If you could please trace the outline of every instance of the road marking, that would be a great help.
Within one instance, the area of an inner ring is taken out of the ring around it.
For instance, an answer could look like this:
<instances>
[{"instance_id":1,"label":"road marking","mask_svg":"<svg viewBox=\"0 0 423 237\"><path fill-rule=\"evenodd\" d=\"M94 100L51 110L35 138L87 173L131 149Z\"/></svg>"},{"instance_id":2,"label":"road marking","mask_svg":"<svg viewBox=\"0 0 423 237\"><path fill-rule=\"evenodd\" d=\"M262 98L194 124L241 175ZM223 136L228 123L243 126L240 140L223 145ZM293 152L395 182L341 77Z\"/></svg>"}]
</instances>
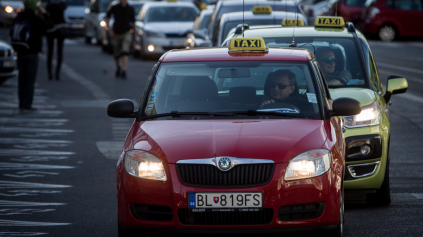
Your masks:
<instances>
[{"instance_id":1,"label":"road marking","mask_svg":"<svg viewBox=\"0 0 423 237\"><path fill-rule=\"evenodd\" d=\"M28 116L55 116L63 114L63 111L52 111L42 110L38 110L37 113L31 113L23 114L21 115ZM11 115L15 114L19 114L19 112L18 108L14 109L0 109L0 114Z\"/></svg>"},{"instance_id":2,"label":"road marking","mask_svg":"<svg viewBox=\"0 0 423 237\"><path fill-rule=\"evenodd\" d=\"M36 183L24 182L4 181L0 180L0 189L15 189L34 188L41 188L39 189L48 188L66 188L73 187L70 185L64 185L52 184Z\"/></svg>"},{"instance_id":3,"label":"road marking","mask_svg":"<svg viewBox=\"0 0 423 237\"><path fill-rule=\"evenodd\" d=\"M20 215L24 214L24 215L36 213L40 213L56 211L56 209L20 209L15 209L17 208L12 209L8 208L10 209L0 209L0 216L3 215Z\"/></svg>"},{"instance_id":4,"label":"road marking","mask_svg":"<svg viewBox=\"0 0 423 237\"><path fill-rule=\"evenodd\" d=\"M68 144L73 143L72 141L60 140L54 140L40 139L36 139L18 138L1 138L0 136L0 144L11 144L26 143L24 144L31 143L38 143L36 144L42 143L46 143L50 144L53 143L64 144Z\"/></svg>"},{"instance_id":5,"label":"road marking","mask_svg":"<svg viewBox=\"0 0 423 237\"><path fill-rule=\"evenodd\" d=\"M397 203L414 202L422 202L423 200L423 194L413 193L391 193L391 196L392 202Z\"/></svg>"},{"instance_id":6,"label":"road marking","mask_svg":"<svg viewBox=\"0 0 423 237\"><path fill-rule=\"evenodd\" d=\"M34 107L38 108L39 109L54 109L58 106L54 105L42 104L34 103ZM18 103L16 101L16 103L1 101L0 104L1 107L12 108L16 108L18 107Z\"/></svg>"},{"instance_id":7,"label":"road marking","mask_svg":"<svg viewBox=\"0 0 423 237\"><path fill-rule=\"evenodd\" d=\"M404 93L406 94L399 94L394 96L398 96L402 98L414 101L414 102L423 103L423 97L421 97L408 93Z\"/></svg>"},{"instance_id":8,"label":"road marking","mask_svg":"<svg viewBox=\"0 0 423 237\"><path fill-rule=\"evenodd\" d=\"M23 178L40 177L45 177L45 175L59 175L59 173L51 172L32 171L21 171L14 174L3 174L3 176L11 177L16 178Z\"/></svg>"},{"instance_id":9,"label":"road marking","mask_svg":"<svg viewBox=\"0 0 423 237\"><path fill-rule=\"evenodd\" d=\"M73 133L74 131L75 130L63 129L54 129L38 128L34 128L16 127L0 127L0 133L35 133L39 132L46 133Z\"/></svg>"},{"instance_id":10,"label":"road marking","mask_svg":"<svg viewBox=\"0 0 423 237\"><path fill-rule=\"evenodd\" d=\"M406 77L407 81L413 81L421 83L423 83L423 79L421 79L413 77L408 76ZM387 71L382 69L378 69L379 73L385 74L387 75L391 75L396 73L392 71Z\"/></svg>"},{"instance_id":11,"label":"road marking","mask_svg":"<svg viewBox=\"0 0 423 237\"><path fill-rule=\"evenodd\" d=\"M37 161L44 162L60 160L68 159L68 157L66 156L26 156L22 157L9 159L12 161L25 162L32 162Z\"/></svg>"},{"instance_id":12,"label":"road marking","mask_svg":"<svg viewBox=\"0 0 423 237\"><path fill-rule=\"evenodd\" d=\"M40 190L10 190L6 192L8 193L0 193L0 196L12 197L25 196L36 196L39 194L52 194L61 193L61 191ZM9 193L14 193L12 194L7 194Z\"/></svg>"},{"instance_id":13,"label":"road marking","mask_svg":"<svg viewBox=\"0 0 423 237\"><path fill-rule=\"evenodd\" d=\"M82 108L108 108L106 107L110 104L111 100L107 99L109 100L66 100L61 102L61 104L63 107Z\"/></svg>"},{"instance_id":14,"label":"road marking","mask_svg":"<svg viewBox=\"0 0 423 237\"><path fill-rule=\"evenodd\" d=\"M0 170L28 170L47 169L71 169L76 168L72 166L68 166L50 165L30 164L24 163L6 163L0 162Z\"/></svg>"},{"instance_id":15,"label":"road marking","mask_svg":"<svg viewBox=\"0 0 423 237\"><path fill-rule=\"evenodd\" d=\"M96 142L96 145L98 149L107 159L118 160L120 156L123 149L124 141L122 140L120 141L100 141Z\"/></svg>"},{"instance_id":16,"label":"road marking","mask_svg":"<svg viewBox=\"0 0 423 237\"><path fill-rule=\"evenodd\" d=\"M419 200L423 200L423 195L422 194L412 193L411 196L412 196Z\"/></svg>"},{"instance_id":17,"label":"road marking","mask_svg":"<svg viewBox=\"0 0 423 237\"><path fill-rule=\"evenodd\" d=\"M45 235L49 233L37 232L0 232L0 236L6 236L10 237L13 236L19 237L20 236L34 236Z\"/></svg>"},{"instance_id":18,"label":"road marking","mask_svg":"<svg viewBox=\"0 0 423 237\"><path fill-rule=\"evenodd\" d=\"M377 66L380 66L386 68L399 70L407 72L411 72L421 74L423 75L423 70L415 69L401 66L395 65L384 63L379 62L378 61Z\"/></svg>"},{"instance_id":19,"label":"road marking","mask_svg":"<svg viewBox=\"0 0 423 237\"><path fill-rule=\"evenodd\" d=\"M49 155L53 156L68 155L72 155L76 153L72 152L54 151L32 150L12 149L1 149L0 152L0 156L16 156L35 155L40 155L44 156Z\"/></svg>"},{"instance_id":20,"label":"road marking","mask_svg":"<svg viewBox=\"0 0 423 237\"><path fill-rule=\"evenodd\" d=\"M23 221L5 220L0 220L0 226L4 226L8 227L13 226L58 226L67 225L71 225L71 223L60 223L42 222L35 222Z\"/></svg>"},{"instance_id":21,"label":"road marking","mask_svg":"<svg viewBox=\"0 0 423 237\"><path fill-rule=\"evenodd\" d=\"M16 201L12 201L0 200L0 207L25 207L32 206L30 207L39 206L56 206L67 205L64 203L53 203L35 202Z\"/></svg>"}]
</instances>

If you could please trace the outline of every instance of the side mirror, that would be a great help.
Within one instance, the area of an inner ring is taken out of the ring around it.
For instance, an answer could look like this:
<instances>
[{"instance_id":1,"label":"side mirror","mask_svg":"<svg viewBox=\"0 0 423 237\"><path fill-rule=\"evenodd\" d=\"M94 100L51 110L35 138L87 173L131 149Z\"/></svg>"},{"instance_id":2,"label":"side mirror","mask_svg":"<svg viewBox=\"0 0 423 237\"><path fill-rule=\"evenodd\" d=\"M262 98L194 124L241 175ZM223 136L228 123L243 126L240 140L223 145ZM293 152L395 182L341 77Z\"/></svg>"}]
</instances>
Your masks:
<instances>
[{"instance_id":1,"label":"side mirror","mask_svg":"<svg viewBox=\"0 0 423 237\"><path fill-rule=\"evenodd\" d=\"M107 112L108 116L116 118L135 118L136 116L136 112L134 112L134 105L132 101L128 99L119 99L112 102L108 105Z\"/></svg>"},{"instance_id":2,"label":"side mirror","mask_svg":"<svg viewBox=\"0 0 423 237\"><path fill-rule=\"evenodd\" d=\"M361 106L360 102L354 99L346 97L342 97L333 101L333 105L332 106L333 108L331 112L330 111L330 116L349 116L356 115L360 113L361 113Z\"/></svg>"},{"instance_id":3,"label":"side mirror","mask_svg":"<svg viewBox=\"0 0 423 237\"><path fill-rule=\"evenodd\" d=\"M387 84L386 93L384 96L385 101L388 103L390 99L392 94L397 94L404 93L407 91L408 87L408 83L406 79L400 76L394 75L390 75L388 78Z\"/></svg>"}]
</instances>

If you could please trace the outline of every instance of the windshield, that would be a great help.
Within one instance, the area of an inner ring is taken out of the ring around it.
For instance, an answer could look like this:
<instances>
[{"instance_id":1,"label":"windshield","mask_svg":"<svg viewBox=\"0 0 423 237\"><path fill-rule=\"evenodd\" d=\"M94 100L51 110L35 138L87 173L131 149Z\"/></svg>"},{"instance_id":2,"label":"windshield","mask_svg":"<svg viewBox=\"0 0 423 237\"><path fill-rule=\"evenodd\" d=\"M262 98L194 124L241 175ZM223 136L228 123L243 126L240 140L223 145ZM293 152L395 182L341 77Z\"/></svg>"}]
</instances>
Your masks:
<instances>
[{"instance_id":1,"label":"windshield","mask_svg":"<svg viewBox=\"0 0 423 237\"><path fill-rule=\"evenodd\" d=\"M161 63L148 96L149 100L144 108L144 115L157 117L161 114L192 112L213 113L249 112L253 114L260 113L269 113L269 117L284 118L298 117L312 119L320 119L319 105L315 91L314 79L311 75L308 62L290 62L240 61L226 62L193 62ZM169 119L169 117L162 117L162 119Z\"/></svg>"},{"instance_id":2,"label":"windshield","mask_svg":"<svg viewBox=\"0 0 423 237\"><path fill-rule=\"evenodd\" d=\"M305 37L295 36L296 45L299 47L308 49L314 53L324 75L328 85L330 88L353 87L358 87L367 88L365 78L365 71L363 70L358 49L353 38L341 37ZM264 38L265 42L268 47L288 47L292 41L292 36L288 37L280 37ZM230 39L228 39L223 45L229 45Z\"/></svg>"},{"instance_id":3,"label":"windshield","mask_svg":"<svg viewBox=\"0 0 423 237\"><path fill-rule=\"evenodd\" d=\"M66 0L67 5L70 6L88 6L89 2L84 0Z\"/></svg>"},{"instance_id":4,"label":"windshield","mask_svg":"<svg viewBox=\"0 0 423 237\"><path fill-rule=\"evenodd\" d=\"M250 26L259 25L277 25L283 20L279 19L270 19L266 20L245 20L244 23ZM226 38L231 30L232 29L238 27L236 26L240 24L240 21L233 21L229 22L226 22L223 28L223 33L221 36L221 42L223 42Z\"/></svg>"},{"instance_id":5,"label":"windshield","mask_svg":"<svg viewBox=\"0 0 423 237\"><path fill-rule=\"evenodd\" d=\"M177 21L181 22L194 21L197 16L197 12L193 8L187 7L155 7L149 9L147 19L148 22L168 22Z\"/></svg>"},{"instance_id":6,"label":"windshield","mask_svg":"<svg viewBox=\"0 0 423 237\"><path fill-rule=\"evenodd\" d=\"M274 11L279 11L294 12L300 13L299 9L297 8L295 7L297 6L286 4L269 4L271 7L273 12ZM214 19L219 19L221 15L225 14L223 13L238 12L242 12L243 10L243 8L242 3L241 5L231 6L222 7L219 13L219 15ZM245 12L251 12L253 9L257 4L253 4L251 5L245 4L244 9Z\"/></svg>"}]
</instances>

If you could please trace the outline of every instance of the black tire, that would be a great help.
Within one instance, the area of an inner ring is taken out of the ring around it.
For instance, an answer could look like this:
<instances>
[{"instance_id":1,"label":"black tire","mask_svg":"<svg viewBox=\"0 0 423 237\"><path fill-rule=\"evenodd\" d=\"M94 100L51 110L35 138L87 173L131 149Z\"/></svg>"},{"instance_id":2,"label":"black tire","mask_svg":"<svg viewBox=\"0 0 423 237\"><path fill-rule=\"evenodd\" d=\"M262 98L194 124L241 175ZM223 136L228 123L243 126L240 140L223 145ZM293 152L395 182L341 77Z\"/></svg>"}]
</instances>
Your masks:
<instances>
[{"instance_id":1,"label":"black tire","mask_svg":"<svg viewBox=\"0 0 423 237\"><path fill-rule=\"evenodd\" d=\"M85 43L87 44L91 44L91 37L85 36Z\"/></svg>"},{"instance_id":2,"label":"black tire","mask_svg":"<svg viewBox=\"0 0 423 237\"><path fill-rule=\"evenodd\" d=\"M386 206L390 205L391 201L390 190L390 180L389 176L390 158L390 151L389 147L390 142L388 142L388 154L386 167L385 171L384 180L382 184L380 189L376 190L376 193L368 194L367 193L367 198L366 203L371 206Z\"/></svg>"}]
</instances>

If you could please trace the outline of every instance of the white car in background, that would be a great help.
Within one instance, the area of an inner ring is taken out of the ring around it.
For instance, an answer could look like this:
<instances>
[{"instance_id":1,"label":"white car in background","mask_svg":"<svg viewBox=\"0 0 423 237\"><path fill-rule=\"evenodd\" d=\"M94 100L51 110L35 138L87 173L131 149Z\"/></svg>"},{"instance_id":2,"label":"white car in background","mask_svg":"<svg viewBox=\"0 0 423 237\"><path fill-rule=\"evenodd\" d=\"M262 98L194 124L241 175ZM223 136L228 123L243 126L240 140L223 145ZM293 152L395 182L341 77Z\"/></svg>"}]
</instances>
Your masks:
<instances>
[{"instance_id":1,"label":"white car in background","mask_svg":"<svg viewBox=\"0 0 423 237\"><path fill-rule=\"evenodd\" d=\"M147 2L142 8L139 15L139 19L136 23L137 27L136 33L137 35L134 48L142 58L155 55L159 56L169 50L174 49L180 49L185 48L184 44L187 37L187 32L193 29L195 20L199 13L198 9L192 2Z\"/></svg>"},{"instance_id":2,"label":"white car in background","mask_svg":"<svg viewBox=\"0 0 423 237\"><path fill-rule=\"evenodd\" d=\"M17 57L14 52L12 46L5 42L0 40L0 85L9 78L12 77L16 76L18 74L17 63Z\"/></svg>"},{"instance_id":3,"label":"white car in background","mask_svg":"<svg viewBox=\"0 0 423 237\"><path fill-rule=\"evenodd\" d=\"M85 33L85 9L86 9L88 5L88 1L86 0L66 0L67 7L64 13L64 17L66 22L67 22L68 26L67 36L83 36Z\"/></svg>"}]
</instances>

